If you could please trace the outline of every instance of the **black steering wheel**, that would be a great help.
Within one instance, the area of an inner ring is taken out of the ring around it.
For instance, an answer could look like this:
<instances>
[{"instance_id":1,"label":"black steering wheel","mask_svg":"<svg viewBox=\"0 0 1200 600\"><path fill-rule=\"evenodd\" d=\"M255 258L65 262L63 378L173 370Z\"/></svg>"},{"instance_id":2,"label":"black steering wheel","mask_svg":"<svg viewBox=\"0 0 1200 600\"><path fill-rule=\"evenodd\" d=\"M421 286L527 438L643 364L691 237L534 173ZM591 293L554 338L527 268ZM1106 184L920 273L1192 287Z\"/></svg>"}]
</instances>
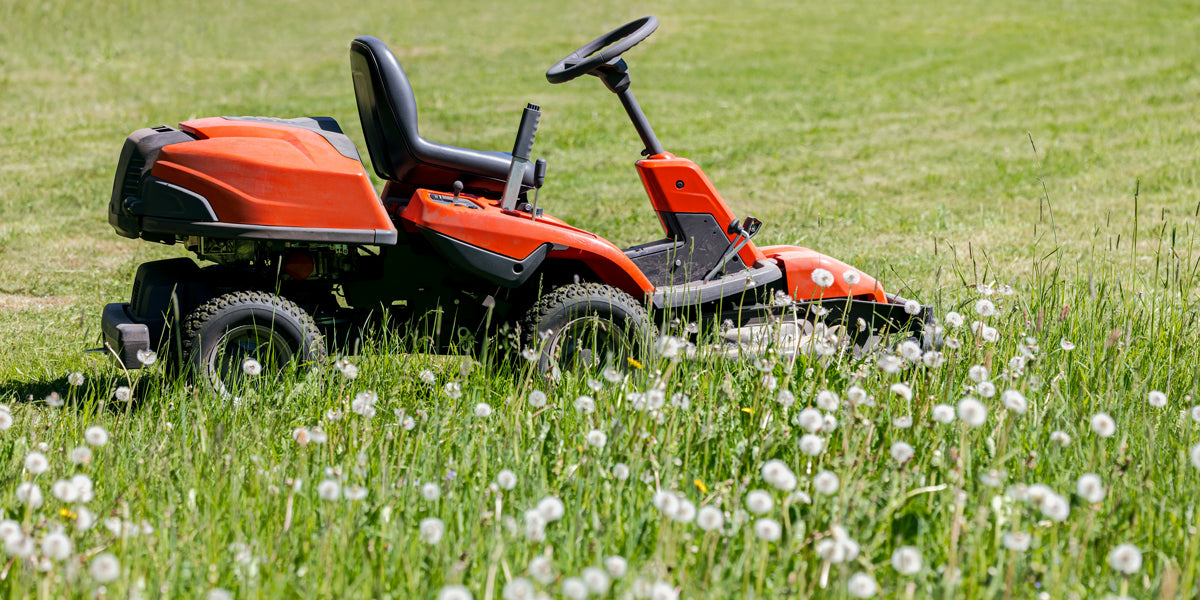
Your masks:
<instances>
[{"instance_id":1,"label":"black steering wheel","mask_svg":"<svg viewBox=\"0 0 1200 600\"><path fill-rule=\"evenodd\" d=\"M653 16L647 16L628 23L589 42L555 64L545 74L551 84L563 83L589 73L598 67L616 58L645 39L656 30L659 21Z\"/></svg>"}]
</instances>

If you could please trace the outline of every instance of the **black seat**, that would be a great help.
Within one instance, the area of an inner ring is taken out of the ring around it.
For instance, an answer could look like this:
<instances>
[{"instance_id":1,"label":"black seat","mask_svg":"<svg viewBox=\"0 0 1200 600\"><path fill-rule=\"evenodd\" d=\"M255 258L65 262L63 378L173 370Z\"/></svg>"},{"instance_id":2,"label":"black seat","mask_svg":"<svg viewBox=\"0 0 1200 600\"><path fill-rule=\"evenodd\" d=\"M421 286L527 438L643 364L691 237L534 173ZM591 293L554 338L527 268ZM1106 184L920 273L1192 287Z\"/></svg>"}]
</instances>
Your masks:
<instances>
[{"instance_id":1,"label":"black seat","mask_svg":"<svg viewBox=\"0 0 1200 600\"><path fill-rule=\"evenodd\" d=\"M511 154L502 152L484 152L430 142L420 136L417 124L417 109L414 94L405 74L394 55L383 42L373 36L359 36L351 44L351 60L354 88L359 113L369 153L375 171L381 178L427 188L450 188L455 180L462 181L465 189L502 192L511 164ZM533 163L526 166L523 181L524 187L532 188L534 181ZM519 115L514 114L514 127Z\"/></svg>"}]
</instances>

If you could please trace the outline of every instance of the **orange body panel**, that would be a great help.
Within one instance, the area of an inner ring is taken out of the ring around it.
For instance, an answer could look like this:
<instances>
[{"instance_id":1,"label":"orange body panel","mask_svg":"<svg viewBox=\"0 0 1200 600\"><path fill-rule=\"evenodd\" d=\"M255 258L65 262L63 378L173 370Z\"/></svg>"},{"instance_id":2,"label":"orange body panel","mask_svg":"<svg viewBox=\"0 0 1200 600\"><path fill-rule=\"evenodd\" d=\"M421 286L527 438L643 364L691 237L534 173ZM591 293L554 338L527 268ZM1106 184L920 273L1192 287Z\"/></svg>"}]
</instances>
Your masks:
<instances>
[{"instance_id":1,"label":"orange body panel","mask_svg":"<svg viewBox=\"0 0 1200 600\"><path fill-rule=\"evenodd\" d=\"M533 219L528 213L501 210L498 201L462 194L458 199L473 202L480 210L434 200L432 196L446 196L420 188L400 215L406 227L430 229L458 240L520 261L546 243L554 244L547 256L582 261L607 283L620 288L639 299L654 290L652 284L623 252L610 242L591 233L572 227L553 217L543 216Z\"/></svg>"},{"instance_id":2,"label":"orange body panel","mask_svg":"<svg viewBox=\"0 0 1200 600\"><path fill-rule=\"evenodd\" d=\"M810 249L793 246L767 246L760 249L767 257L776 259L785 273L788 294L795 300L811 300L868 296L875 302L888 302L884 290L874 278L842 262ZM834 278L834 284L824 289L817 286L812 279L812 272L819 267L830 272ZM846 284L844 274L851 271L859 274L859 281L853 285Z\"/></svg>"},{"instance_id":3,"label":"orange body panel","mask_svg":"<svg viewBox=\"0 0 1200 600\"><path fill-rule=\"evenodd\" d=\"M395 230L375 192L360 161L342 155L320 134L306 129L270 123L232 120L217 117L183 122L180 128L202 139L163 146L152 170L153 176L179 185L204 196L221 222L231 223L291 227L366 230Z\"/></svg>"},{"instance_id":4,"label":"orange body panel","mask_svg":"<svg viewBox=\"0 0 1200 600\"><path fill-rule=\"evenodd\" d=\"M687 159L664 153L636 162L637 169L656 212L712 214L720 227L725 227L736 218L711 182L697 164ZM753 265L766 257L752 243L748 243L740 250L739 255L746 265ZM731 241L735 236L727 234Z\"/></svg>"}]
</instances>

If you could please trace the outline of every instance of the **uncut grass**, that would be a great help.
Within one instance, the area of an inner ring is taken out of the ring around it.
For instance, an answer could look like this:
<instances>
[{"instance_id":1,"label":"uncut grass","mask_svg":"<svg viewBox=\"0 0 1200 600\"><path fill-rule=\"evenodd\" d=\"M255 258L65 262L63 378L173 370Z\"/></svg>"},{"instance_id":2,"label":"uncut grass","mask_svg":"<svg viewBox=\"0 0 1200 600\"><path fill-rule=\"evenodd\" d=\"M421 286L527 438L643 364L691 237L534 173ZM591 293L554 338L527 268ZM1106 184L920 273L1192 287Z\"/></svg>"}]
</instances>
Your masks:
<instances>
[{"instance_id":1,"label":"uncut grass","mask_svg":"<svg viewBox=\"0 0 1200 600\"><path fill-rule=\"evenodd\" d=\"M629 560L629 573L611 584L616 597L640 589L634 580L664 581L684 597L749 594L846 596L851 573L870 572L883 596L1088 596L1110 591L1145 596L1197 593L1195 500L1198 472L1187 457L1200 427L1188 414L1195 391L1196 326L1175 286L1194 286L1194 274L1163 282L1135 279L1121 284L1148 288L1140 294L1122 293L1109 266L1090 282L1042 274L1013 296L992 295L1001 314L984 320L1000 332L997 343L983 343L965 327L946 332L966 342L935 369L918 365L887 375L870 360L774 357L766 373L749 361L730 361L702 351L714 333L702 332L697 358L653 361L596 391L573 375L550 391L546 408L530 407L530 366L500 369L409 353L416 339L384 336L356 359L360 375L256 380L233 401L216 399L151 371L130 381L108 369L91 369L82 388L54 381L67 406L13 401L14 427L0 434L0 464L6 464L5 517L17 519L35 539L64 526L74 542L74 554L45 573L35 570L36 559L10 560L1 584L17 595L91 596L97 584L85 573L89 558L103 551L117 555L123 570L105 589L110 596L196 593L218 587L242 596L334 595L432 596L445 585L463 583L479 598L498 593L538 555L553 558L554 581L536 587L557 595L563 580L616 554ZM825 388L845 397L852 381L872 394L875 406L840 407L822 454L808 457L798 449L795 416ZM930 408L974 393L966 368L986 364L998 389L982 427L932 422ZM88 505L101 521L88 531L72 531L71 507L51 497L49 484L76 471L92 476L98 497ZM726 514L725 529L711 533L663 515L653 504L656 490L675 490L697 506L715 506ZM1071 501L1069 518L1051 522L1034 504L1009 500L1008 487L1039 482ZM862 547L857 560L827 567L814 548L838 524ZM566 515L546 526L544 541L532 541L524 534L524 513L548 495L562 499ZM783 460L795 473L807 499L774 490L758 472L769 459ZM112 435L89 464L73 467L65 456L93 423ZM1109 550L1126 541L1142 549L1144 567L1127 579L1106 563ZM899 575L888 560L901 544L919 548L926 566L916 575ZM324 479L366 488L365 500L321 500L316 489ZM1108 492L1093 505L1074 494L1076 479L1087 471L1100 475ZM25 510L11 490L26 479L38 482L47 495L43 508ZM660 410L636 410L627 394L660 386L668 400ZM754 488L770 491L776 504L766 515L746 515L744 497ZM429 516L445 522L445 537L434 545L423 542L416 525ZM1018 415L1001 407L998 392L1011 388L1026 394L1030 410ZM378 393L377 414L367 419L351 410L351 398L367 390ZM43 447L52 468L35 478L21 468L26 454ZM1117 422L1116 436L1100 439L1087 424L1096 412L1108 412ZM762 516L782 523L780 542L756 539L751 526ZM842 481L836 495L821 495L811 482L819 470L832 470ZM1009 531L1029 531L1033 545L1024 553L1005 549L1001 536ZM763 381L764 373L795 393L798 403L785 409ZM299 445L292 437L295 427L323 427L329 441ZM1019 377L1002 375L1021 345L1035 354ZM915 458L901 466L887 455L897 440L912 444ZM948 303L971 319L977 295L963 293ZM511 491L494 486L499 470L511 469L519 481ZM134 404L113 401L114 388L132 383ZM594 397L597 411L585 415L574 407L580 394ZM1145 400L1152 389L1166 392L1169 404L1155 409ZM608 433L604 447L590 447L585 436L595 428ZM420 485L433 481L441 488L438 500L423 499ZM888 391L896 381L912 386L912 402ZM1072 437L1065 448L1048 441L1055 429ZM631 468L627 481L613 476L617 462ZM677 391L690 399L686 409L669 401ZM495 408L488 417L475 416L480 402ZM447 393L450 381L460 384L461 398ZM908 415L912 428L897 427L894 419ZM401 427L403 416L415 417L415 429ZM421 382L420 371L431 370L435 383Z\"/></svg>"}]
</instances>

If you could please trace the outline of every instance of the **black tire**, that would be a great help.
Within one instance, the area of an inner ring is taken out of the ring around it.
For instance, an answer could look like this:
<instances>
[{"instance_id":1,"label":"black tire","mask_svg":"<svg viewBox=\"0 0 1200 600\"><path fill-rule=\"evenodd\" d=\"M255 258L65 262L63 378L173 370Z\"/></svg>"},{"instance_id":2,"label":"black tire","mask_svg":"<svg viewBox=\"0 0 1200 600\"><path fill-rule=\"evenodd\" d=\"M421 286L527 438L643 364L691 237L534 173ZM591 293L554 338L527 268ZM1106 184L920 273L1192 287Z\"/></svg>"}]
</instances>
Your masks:
<instances>
[{"instance_id":1,"label":"black tire","mask_svg":"<svg viewBox=\"0 0 1200 600\"><path fill-rule=\"evenodd\" d=\"M327 352L323 338L311 316L296 304L279 296L265 292L242 291L225 294L208 300L190 313L184 323L183 338L187 364L199 382L218 394L227 395L246 381L242 365L247 358L254 358L262 365L262 373L258 377L276 375L289 365L307 365L324 362Z\"/></svg>"},{"instance_id":2,"label":"black tire","mask_svg":"<svg viewBox=\"0 0 1200 600\"><path fill-rule=\"evenodd\" d=\"M538 369L543 377L554 381L563 370L576 370L598 371L606 366L623 367L626 358L634 357L653 340L656 332L644 306L622 290L606 285L594 283L577 283L563 286L543 295L527 313L521 328L525 347L539 350Z\"/></svg>"}]
</instances>

